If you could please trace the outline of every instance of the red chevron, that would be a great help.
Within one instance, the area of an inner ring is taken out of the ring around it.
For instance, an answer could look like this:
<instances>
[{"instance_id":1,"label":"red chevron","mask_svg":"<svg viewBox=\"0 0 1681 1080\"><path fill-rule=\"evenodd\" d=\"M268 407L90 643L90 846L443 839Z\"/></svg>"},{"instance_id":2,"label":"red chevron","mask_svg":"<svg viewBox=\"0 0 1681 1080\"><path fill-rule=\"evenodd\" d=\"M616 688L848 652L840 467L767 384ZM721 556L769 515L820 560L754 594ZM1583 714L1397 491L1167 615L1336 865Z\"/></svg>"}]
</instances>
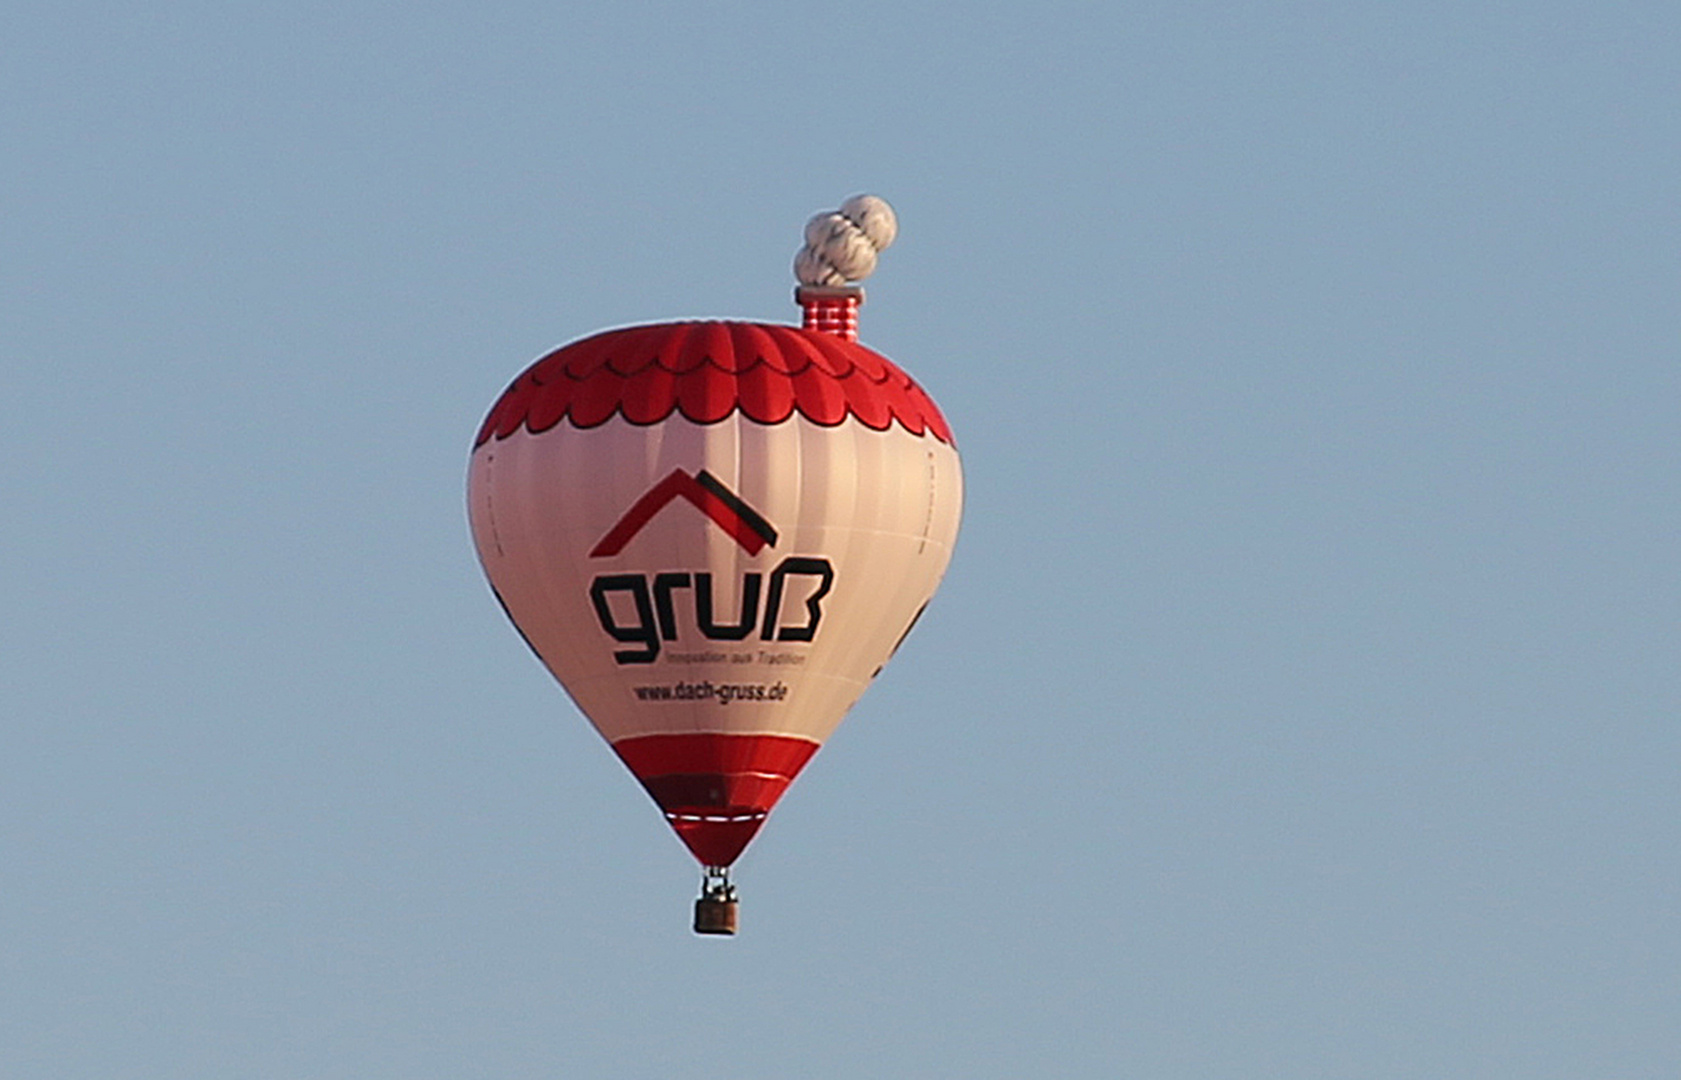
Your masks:
<instances>
[{"instance_id":1,"label":"red chevron","mask_svg":"<svg viewBox=\"0 0 1681 1080\"><path fill-rule=\"evenodd\" d=\"M722 497L701 484L696 478L678 468L643 495L598 543L590 553L591 558L615 556L660 511L675 498L684 498L707 515L751 555L756 555L768 542L740 512Z\"/></svg>"}]
</instances>

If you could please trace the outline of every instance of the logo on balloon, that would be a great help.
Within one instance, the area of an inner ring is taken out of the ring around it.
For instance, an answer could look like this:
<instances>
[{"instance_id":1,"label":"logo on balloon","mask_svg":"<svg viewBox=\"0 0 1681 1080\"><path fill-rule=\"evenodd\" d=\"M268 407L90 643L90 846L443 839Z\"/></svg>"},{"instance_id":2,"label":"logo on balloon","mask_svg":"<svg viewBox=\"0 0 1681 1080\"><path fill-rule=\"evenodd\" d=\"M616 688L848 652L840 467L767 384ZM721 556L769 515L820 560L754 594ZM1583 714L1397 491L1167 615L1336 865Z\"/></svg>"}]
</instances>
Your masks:
<instances>
[{"instance_id":1,"label":"logo on balloon","mask_svg":"<svg viewBox=\"0 0 1681 1080\"><path fill-rule=\"evenodd\" d=\"M776 545L777 533L767 520L705 469L692 476L679 468L659 482L638 500L590 552L590 558L608 557L618 554L631 539L674 499L682 498L693 504L736 540L751 555L756 555L763 547Z\"/></svg>"},{"instance_id":2,"label":"logo on balloon","mask_svg":"<svg viewBox=\"0 0 1681 1080\"><path fill-rule=\"evenodd\" d=\"M685 628L713 641L743 641L757 630L762 641L812 642L822 617L821 602L832 588L835 573L829 560L819 557L787 556L769 574L768 589L760 572L745 572L739 592L741 608L733 620L717 621L712 573L676 571L598 575L591 584L590 598L603 630L617 642L637 647L614 651L618 664L651 664L659 655L663 643L678 641ZM671 502L681 499L693 505L752 556L775 544L779 534L766 518L704 469L691 475L678 468L638 499L590 552L590 558L614 557ZM782 610L791 584L806 590L803 605L795 604L791 619ZM688 593L687 618L679 619L676 593Z\"/></svg>"}]
</instances>

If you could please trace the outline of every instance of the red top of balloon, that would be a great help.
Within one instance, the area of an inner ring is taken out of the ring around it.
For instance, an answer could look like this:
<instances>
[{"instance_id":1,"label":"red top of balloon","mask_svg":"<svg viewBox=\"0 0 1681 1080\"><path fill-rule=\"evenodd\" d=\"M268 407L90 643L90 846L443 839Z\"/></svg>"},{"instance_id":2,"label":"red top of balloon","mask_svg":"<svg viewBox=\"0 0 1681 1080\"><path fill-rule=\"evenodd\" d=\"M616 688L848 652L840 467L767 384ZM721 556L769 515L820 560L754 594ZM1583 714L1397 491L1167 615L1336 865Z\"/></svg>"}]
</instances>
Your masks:
<instances>
[{"instance_id":1,"label":"red top of balloon","mask_svg":"<svg viewBox=\"0 0 1681 1080\"><path fill-rule=\"evenodd\" d=\"M914 435L929 434L950 445L953 441L947 423L929 396L902 369L871 349L833 334L783 325L717 321L694 321L637 326L603 332L564 346L542 357L516 379L491 410L474 445L511 435L522 426L535 435L567 419L578 428L597 427L617 414L634 425L655 425L677 412L694 423L713 424L737 412L758 423L779 424L795 412L819 426L836 426L851 416L870 429L885 430L895 422Z\"/></svg>"}]
</instances>

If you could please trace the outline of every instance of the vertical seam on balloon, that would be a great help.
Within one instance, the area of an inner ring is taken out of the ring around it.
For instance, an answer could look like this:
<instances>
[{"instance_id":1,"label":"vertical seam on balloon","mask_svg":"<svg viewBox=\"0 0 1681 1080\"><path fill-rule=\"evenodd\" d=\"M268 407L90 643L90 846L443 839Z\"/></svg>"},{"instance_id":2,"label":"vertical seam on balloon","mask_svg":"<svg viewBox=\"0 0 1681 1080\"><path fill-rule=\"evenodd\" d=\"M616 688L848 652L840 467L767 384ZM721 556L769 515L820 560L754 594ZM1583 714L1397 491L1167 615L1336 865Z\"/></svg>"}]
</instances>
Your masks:
<instances>
[{"instance_id":1,"label":"vertical seam on balloon","mask_svg":"<svg viewBox=\"0 0 1681 1080\"><path fill-rule=\"evenodd\" d=\"M930 535L934 517L938 483L937 478L937 464L933 448L927 448L926 456L928 466L927 475L927 502L924 522L921 535L919 539L918 554L924 553Z\"/></svg>"},{"instance_id":2,"label":"vertical seam on balloon","mask_svg":"<svg viewBox=\"0 0 1681 1080\"><path fill-rule=\"evenodd\" d=\"M490 474L494 469L495 449L494 443L485 458L485 499L487 519L493 543L499 559L506 557L500 538L495 507L495 486L491 481Z\"/></svg>"}]
</instances>

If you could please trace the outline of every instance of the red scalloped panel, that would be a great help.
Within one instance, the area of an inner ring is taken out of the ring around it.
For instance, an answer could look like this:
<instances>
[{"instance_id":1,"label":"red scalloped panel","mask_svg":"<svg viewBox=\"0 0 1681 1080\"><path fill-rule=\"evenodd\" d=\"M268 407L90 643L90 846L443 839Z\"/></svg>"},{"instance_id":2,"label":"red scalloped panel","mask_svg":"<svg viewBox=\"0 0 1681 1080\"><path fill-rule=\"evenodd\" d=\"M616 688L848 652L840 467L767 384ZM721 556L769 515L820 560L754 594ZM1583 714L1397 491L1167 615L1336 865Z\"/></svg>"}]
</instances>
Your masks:
<instances>
[{"instance_id":1,"label":"red scalloped panel","mask_svg":"<svg viewBox=\"0 0 1681 1080\"><path fill-rule=\"evenodd\" d=\"M537 434L568 418L578 428L596 427L617 414L637 426L659 423L675 412L694 422L709 425L737 412L761 424L779 424L795 411L818 425L835 426L851 417L872 430L885 430L895 422L913 434L929 434L950 445L953 441L948 425L930 397L895 364L864 346L830 335L785 325L702 321L646 325L607 331L562 347L538 360L515 380L489 413L474 444L507 437L522 426Z\"/></svg>"}]
</instances>

